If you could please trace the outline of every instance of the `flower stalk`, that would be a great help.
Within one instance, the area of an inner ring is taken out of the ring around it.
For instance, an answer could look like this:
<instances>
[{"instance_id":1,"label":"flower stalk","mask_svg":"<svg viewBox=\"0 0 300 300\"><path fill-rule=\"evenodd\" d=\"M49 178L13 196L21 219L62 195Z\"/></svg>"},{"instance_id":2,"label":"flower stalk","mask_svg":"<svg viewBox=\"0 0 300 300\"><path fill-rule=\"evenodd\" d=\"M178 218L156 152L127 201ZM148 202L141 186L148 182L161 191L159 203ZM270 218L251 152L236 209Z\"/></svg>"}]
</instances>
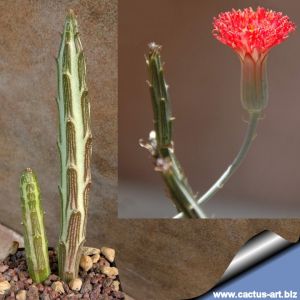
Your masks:
<instances>
[{"instance_id":1,"label":"flower stalk","mask_svg":"<svg viewBox=\"0 0 300 300\"><path fill-rule=\"evenodd\" d=\"M237 155L231 164L214 184L210 187L208 191L203 194L198 200L197 198L197 204L200 205L212 198L218 191L222 189L225 184L239 167L245 158L256 136L256 132L257 126L262 112L250 112L249 115L250 119L248 124L248 128L242 145ZM175 219L184 218L184 213L180 213L174 216Z\"/></svg>"},{"instance_id":2,"label":"flower stalk","mask_svg":"<svg viewBox=\"0 0 300 300\"><path fill-rule=\"evenodd\" d=\"M295 26L288 17L281 14L258 6L256 12L251 8L247 8L243 10L234 10L219 14L218 18L214 18L214 28L213 32L216 39L232 48L239 56L241 63L241 100L243 108L249 113L249 120L248 129L245 136L244 141L237 155L232 163L206 193L200 197L197 201L199 205L212 198L224 185L239 167L245 158L249 150L256 135L256 129L263 111L267 107L268 101L267 61L269 50L283 41L288 37L289 33L295 30ZM180 218L185 217L181 212L173 218Z\"/></svg>"},{"instance_id":3,"label":"flower stalk","mask_svg":"<svg viewBox=\"0 0 300 300\"><path fill-rule=\"evenodd\" d=\"M77 277L82 250L85 241L89 192L91 183L91 177L90 166L92 137L90 127L90 107L86 82L86 67L81 42L79 38L78 25L73 11L70 11L66 18L59 52L57 60L58 89L57 98L57 103L59 115L59 135L57 143L60 157L61 171L59 189L61 200L61 210L60 233L58 246L59 270L59 275L64 281L68 282Z\"/></svg>"}]
</instances>

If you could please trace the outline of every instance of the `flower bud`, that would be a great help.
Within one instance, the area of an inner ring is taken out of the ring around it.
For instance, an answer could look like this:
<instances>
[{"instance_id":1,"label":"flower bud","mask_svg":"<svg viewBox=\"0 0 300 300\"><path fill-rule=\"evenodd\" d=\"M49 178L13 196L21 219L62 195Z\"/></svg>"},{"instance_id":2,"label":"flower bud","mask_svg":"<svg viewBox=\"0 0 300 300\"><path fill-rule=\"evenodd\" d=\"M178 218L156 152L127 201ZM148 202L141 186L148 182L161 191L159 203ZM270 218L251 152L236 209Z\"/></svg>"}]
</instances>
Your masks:
<instances>
[{"instance_id":1,"label":"flower bud","mask_svg":"<svg viewBox=\"0 0 300 300\"><path fill-rule=\"evenodd\" d=\"M264 58L255 61L251 55L247 54L241 60L241 99L243 108L250 112L261 112L267 106L268 100L268 93L267 72L266 68L267 60L267 56L262 57Z\"/></svg>"}]
</instances>

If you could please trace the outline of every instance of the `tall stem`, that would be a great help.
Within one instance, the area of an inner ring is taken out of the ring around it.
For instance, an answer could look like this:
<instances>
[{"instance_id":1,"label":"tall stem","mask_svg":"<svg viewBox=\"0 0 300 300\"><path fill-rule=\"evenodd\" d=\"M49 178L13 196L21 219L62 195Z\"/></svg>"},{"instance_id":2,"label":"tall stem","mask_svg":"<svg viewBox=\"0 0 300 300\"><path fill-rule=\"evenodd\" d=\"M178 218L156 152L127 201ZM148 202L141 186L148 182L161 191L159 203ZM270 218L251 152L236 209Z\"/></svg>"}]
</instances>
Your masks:
<instances>
[{"instance_id":1,"label":"tall stem","mask_svg":"<svg viewBox=\"0 0 300 300\"><path fill-rule=\"evenodd\" d=\"M224 185L238 168L246 156L254 139L256 135L256 129L262 112L250 112L249 115L250 118L248 128L242 145L237 155L230 166L226 170L221 176L206 193L197 200L197 204L199 205L212 198L219 190L223 188ZM183 213L180 213L173 217L176 219L185 217Z\"/></svg>"},{"instance_id":2,"label":"tall stem","mask_svg":"<svg viewBox=\"0 0 300 300\"><path fill-rule=\"evenodd\" d=\"M58 248L58 254L59 262L58 266L60 278L67 282L77 277L82 250L85 240L89 191L91 183L90 164L91 155L92 137L90 127L90 107L86 82L86 66L81 43L79 37L77 22L73 11L70 11L66 18L59 54L57 59L58 89L57 101L59 116L59 130L58 145L61 167L61 175L59 187L61 199L61 215L60 234Z\"/></svg>"}]
</instances>

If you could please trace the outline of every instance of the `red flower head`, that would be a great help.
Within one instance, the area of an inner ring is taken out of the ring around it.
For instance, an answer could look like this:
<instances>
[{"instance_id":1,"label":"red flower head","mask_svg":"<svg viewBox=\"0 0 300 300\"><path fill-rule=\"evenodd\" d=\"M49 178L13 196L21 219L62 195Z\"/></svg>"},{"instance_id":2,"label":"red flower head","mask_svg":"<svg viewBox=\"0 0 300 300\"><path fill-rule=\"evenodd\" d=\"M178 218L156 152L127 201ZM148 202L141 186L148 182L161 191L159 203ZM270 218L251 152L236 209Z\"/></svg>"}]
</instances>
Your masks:
<instances>
[{"instance_id":1,"label":"red flower head","mask_svg":"<svg viewBox=\"0 0 300 300\"><path fill-rule=\"evenodd\" d=\"M217 18L214 18L213 27L214 25L213 34L218 40L234 49L243 59L247 53L255 60L257 60L263 56L265 56L272 47L279 44L287 38L289 34L295 30L295 24L286 16L281 13L266 9L262 7L258 7L256 11L255 11L250 7L243 10L233 10L228 12L220 13Z\"/></svg>"}]
</instances>

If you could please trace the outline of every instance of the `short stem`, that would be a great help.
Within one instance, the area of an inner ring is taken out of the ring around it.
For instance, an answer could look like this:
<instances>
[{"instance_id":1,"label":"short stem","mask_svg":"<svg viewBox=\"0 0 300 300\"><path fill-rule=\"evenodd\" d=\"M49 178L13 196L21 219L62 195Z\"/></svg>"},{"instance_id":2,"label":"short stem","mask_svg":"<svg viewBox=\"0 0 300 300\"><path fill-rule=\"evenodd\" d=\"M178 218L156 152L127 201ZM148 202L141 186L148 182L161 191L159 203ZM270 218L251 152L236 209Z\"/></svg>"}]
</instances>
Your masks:
<instances>
[{"instance_id":1,"label":"short stem","mask_svg":"<svg viewBox=\"0 0 300 300\"><path fill-rule=\"evenodd\" d=\"M246 156L255 137L257 125L261 115L261 112L250 112L249 114L250 118L247 132L243 143L241 147L239 152L232 163L221 176L206 193L197 200L197 204L199 205L212 198L224 185L228 181L231 176L239 167ZM172 218L178 219L179 218L183 218L184 214L180 213Z\"/></svg>"}]
</instances>

